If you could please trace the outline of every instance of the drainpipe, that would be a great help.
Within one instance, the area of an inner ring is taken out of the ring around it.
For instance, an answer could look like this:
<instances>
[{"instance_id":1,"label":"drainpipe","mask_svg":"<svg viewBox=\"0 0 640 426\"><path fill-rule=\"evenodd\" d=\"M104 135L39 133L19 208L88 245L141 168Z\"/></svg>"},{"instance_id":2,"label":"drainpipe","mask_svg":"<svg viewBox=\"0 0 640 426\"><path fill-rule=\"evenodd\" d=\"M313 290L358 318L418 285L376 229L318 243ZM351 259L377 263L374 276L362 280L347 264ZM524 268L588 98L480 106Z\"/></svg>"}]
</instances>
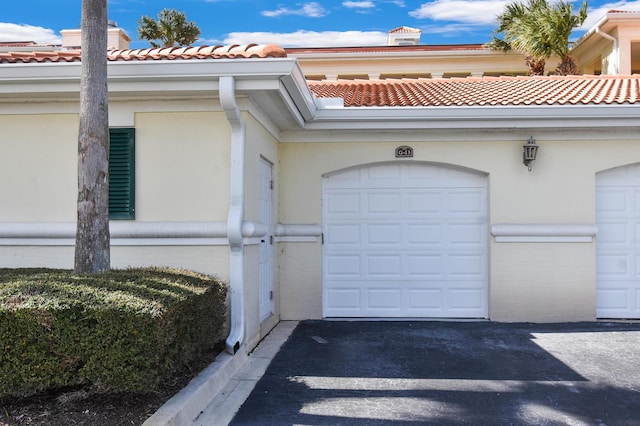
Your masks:
<instances>
[{"instance_id":1,"label":"drainpipe","mask_svg":"<svg viewBox=\"0 0 640 426\"><path fill-rule=\"evenodd\" d=\"M226 351L232 355L236 353L243 342L245 330L244 299L244 251L242 230L244 210L245 140L245 125L240 113L235 95L235 79L230 76L224 76L219 78L219 92L221 105L231 126L230 173L230 206L227 223L227 234L230 250L230 317L231 327L229 335L226 340Z\"/></svg>"},{"instance_id":2,"label":"drainpipe","mask_svg":"<svg viewBox=\"0 0 640 426\"><path fill-rule=\"evenodd\" d=\"M607 39L613 42L613 46L614 58L615 60L613 66L613 71L614 75L617 75L619 71L619 62L620 60L618 50L618 42L616 38L607 33L601 31L598 25L595 29L595 33L606 39Z\"/></svg>"}]
</instances>

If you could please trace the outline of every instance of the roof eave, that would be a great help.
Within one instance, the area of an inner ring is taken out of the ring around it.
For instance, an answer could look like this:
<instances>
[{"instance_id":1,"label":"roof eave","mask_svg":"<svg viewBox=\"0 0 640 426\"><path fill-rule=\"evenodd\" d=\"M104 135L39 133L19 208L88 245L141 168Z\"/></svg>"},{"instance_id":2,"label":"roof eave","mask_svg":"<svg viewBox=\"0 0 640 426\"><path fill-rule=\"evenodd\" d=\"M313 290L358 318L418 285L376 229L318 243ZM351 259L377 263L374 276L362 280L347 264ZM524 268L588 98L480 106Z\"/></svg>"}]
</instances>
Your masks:
<instances>
[{"instance_id":1,"label":"roof eave","mask_svg":"<svg viewBox=\"0 0 640 426\"><path fill-rule=\"evenodd\" d=\"M639 106L631 104L583 105L517 105L495 106L449 106L427 107L362 107L340 108L331 107L319 109L313 120L306 123L306 129L312 130L333 129L351 130L372 129L400 130L413 129L509 129L539 127L549 128L578 129L608 127L640 127Z\"/></svg>"}]
</instances>

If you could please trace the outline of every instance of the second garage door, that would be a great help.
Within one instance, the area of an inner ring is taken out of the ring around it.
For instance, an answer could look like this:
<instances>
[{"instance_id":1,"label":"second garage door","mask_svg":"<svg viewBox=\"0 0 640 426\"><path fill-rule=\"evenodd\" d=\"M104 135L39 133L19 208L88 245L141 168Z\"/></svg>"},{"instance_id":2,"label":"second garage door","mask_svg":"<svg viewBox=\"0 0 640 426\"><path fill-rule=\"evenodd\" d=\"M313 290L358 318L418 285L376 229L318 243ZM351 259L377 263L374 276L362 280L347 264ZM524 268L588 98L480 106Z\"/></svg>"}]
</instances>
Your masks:
<instances>
[{"instance_id":1,"label":"second garage door","mask_svg":"<svg viewBox=\"0 0 640 426\"><path fill-rule=\"evenodd\" d=\"M597 239L597 317L602 318L640 318L640 165L631 165L602 172L597 175L597 189L596 193L598 234Z\"/></svg>"},{"instance_id":2,"label":"second garage door","mask_svg":"<svg viewBox=\"0 0 640 426\"><path fill-rule=\"evenodd\" d=\"M323 249L323 313L325 317L408 317L487 318L488 269L487 182L486 175L443 165L405 162L373 165L335 173L325 177L323 184L323 222L325 241Z\"/></svg>"}]
</instances>

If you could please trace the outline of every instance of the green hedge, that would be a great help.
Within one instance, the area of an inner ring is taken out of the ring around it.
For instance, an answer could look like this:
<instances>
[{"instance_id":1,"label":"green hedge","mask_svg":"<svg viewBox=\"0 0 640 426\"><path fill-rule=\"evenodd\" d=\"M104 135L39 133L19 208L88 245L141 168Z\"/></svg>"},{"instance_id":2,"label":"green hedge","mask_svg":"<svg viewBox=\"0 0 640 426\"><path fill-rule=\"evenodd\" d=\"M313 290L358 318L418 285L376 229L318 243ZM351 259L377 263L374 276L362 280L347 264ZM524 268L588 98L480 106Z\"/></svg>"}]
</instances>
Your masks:
<instances>
[{"instance_id":1,"label":"green hedge","mask_svg":"<svg viewBox=\"0 0 640 426\"><path fill-rule=\"evenodd\" d=\"M113 271L95 275L74 275L71 271L39 269L0 269L0 397L24 396L59 387L90 384L112 391L150 392L154 390L161 380L215 346L224 336L226 286L215 278L188 271L157 268L145 268Z\"/></svg>"}]
</instances>

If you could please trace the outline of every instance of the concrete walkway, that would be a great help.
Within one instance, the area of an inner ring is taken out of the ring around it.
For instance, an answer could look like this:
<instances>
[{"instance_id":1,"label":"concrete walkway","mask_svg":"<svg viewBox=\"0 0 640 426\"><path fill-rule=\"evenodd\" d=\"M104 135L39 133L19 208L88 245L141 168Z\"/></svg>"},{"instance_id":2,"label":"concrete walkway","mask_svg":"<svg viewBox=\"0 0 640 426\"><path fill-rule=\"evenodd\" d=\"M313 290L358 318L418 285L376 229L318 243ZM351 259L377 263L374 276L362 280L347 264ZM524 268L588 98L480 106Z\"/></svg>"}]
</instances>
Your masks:
<instances>
[{"instance_id":1,"label":"concrete walkway","mask_svg":"<svg viewBox=\"0 0 640 426\"><path fill-rule=\"evenodd\" d=\"M212 364L204 370L176 395L168 401L145 422L142 426L203 426L228 425L232 418L251 392L258 381L263 375L268 366L297 325L298 321L281 321L259 344L252 353L247 354L240 351L233 356L226 353L221 353Z\"/></svg>"}]
</instances>

